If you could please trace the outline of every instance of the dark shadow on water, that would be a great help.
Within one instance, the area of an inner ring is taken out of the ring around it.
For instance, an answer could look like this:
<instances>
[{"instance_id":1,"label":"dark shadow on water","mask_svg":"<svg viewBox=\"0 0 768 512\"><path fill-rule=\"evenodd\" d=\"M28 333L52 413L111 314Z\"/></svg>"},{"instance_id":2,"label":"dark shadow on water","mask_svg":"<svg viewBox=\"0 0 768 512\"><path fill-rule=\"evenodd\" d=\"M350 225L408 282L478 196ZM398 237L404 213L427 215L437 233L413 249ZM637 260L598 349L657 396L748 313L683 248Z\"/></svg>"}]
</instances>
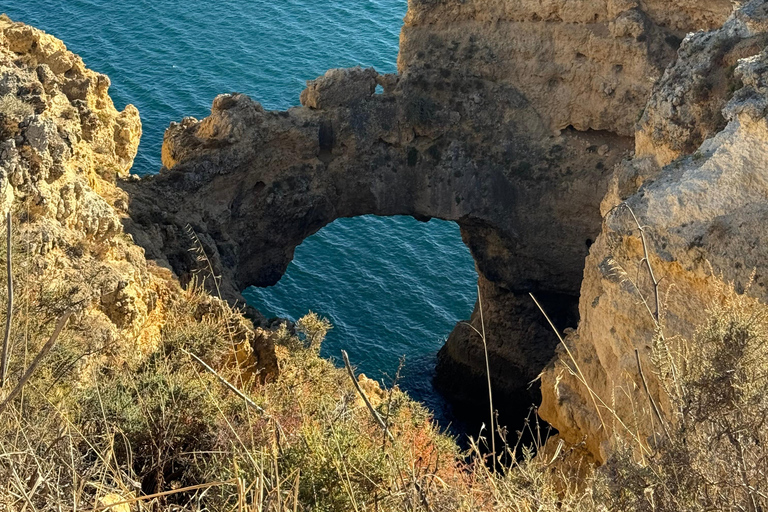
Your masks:
<instances>
[{"instance_id":1,"label":"dark shadow on water","mask_svg":"<svg viewBox=\"0 0 768 512\"><path fill-rule=\"evenodd\" d=\"M523 447L530 449L535 453L537 447L542 446L550 436L558 432L536 414L541 401L540 392L536 386L531 389L521 390L514 396L494 395L495 421L495 439L496 453L501 457L499 468L507 467L514 461L507 452L513 450L517 446L516 457L519 462L523 452ZM451 403L441 417L451 420L450 434L455 435L460 447L466 450L470 448L470 436L475 440L483 455L491 454L490 425L490 410L486 387L476 393L477 400L472 402L465 401Z\"/></svg>"},{"instance_id":2,"label":"dark shadow on water","mask_svg":"<svg viewBox=\"0 0 768 512\"><path fill-rule=\"evenodd\" d=\"M466 444L466 434L471 432L468 425L458 416L454 412L451 402L435 388L434 382L437 359L437 351L436 353L421 356L405 361L399 385L402 390L408 393L410 397L422 403L432 414L434 419L442 430Z\"/></svg>"},{"instance_id":3,"label":"dark shadow on water","mask_svg":"<svg viewBox=\"0 0 768 512\"><path fill-rule=\"evenodd\" d=\"M487 389L483 383L469 384L468 392L475 400L452 401L442 394L435 382L437 353L405 361L398 386L431 411L434 420L442 431L454 438L462 450L470 450L470 437L476 440L484 438L477 443L484 455L491 453L489 433L490 423L490 411ZM494 397L497 431L495 437L497 452L503 453L505 445L512 449L518 445L518 459L521 455L523 446L534 448L543 444L548 437L558 433L537 415L537 408L541 401L540 391L536 382L530 389L523 389L513 396L500 394ZM510 458L502 456L502 464L507 466L512 462ZM392 380L386 377L383 382L387 387L391 385ZM506 434L500 436L499 429ZM396 369L389 374L394 376Z\"/></svg>"}]
</instances>

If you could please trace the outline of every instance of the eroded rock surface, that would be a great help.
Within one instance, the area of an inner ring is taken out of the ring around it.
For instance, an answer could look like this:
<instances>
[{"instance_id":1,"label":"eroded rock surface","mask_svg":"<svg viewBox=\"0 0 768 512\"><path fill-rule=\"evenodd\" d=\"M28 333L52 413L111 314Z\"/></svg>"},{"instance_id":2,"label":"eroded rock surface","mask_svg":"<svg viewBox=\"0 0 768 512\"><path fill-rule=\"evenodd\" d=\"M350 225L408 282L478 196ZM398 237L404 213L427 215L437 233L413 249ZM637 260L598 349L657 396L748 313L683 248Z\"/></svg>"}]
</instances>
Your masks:
<instances>
[{"instance_id":1,"label":"eroded rock surface","mask_svg":"<svg viewBox=\"0 0 768 512\"><path fill-rule=\"evenodd\" d=\"M46 297L33 305L55 317L69 310L74 313L69 327L84 334L82 352L70 369L89 379L95 359L110 365L135 364L158 347L168 305L181 293L181 287L170 271L146 260L143 251L123 229L129 202L127 194L116 186L118 178L127 178L139 145L141 126L138 110L130 104L121 112L116 110L108 93L109 78L86 68L81 58L68 51L63 42L35 28L12 21L4 15L0 17L0 210L5 234L5 213L10 211L17 220L12 237L17 251L15 265L40 279L41 289L16 291L23 297ZM276 371L269 343L261 343L248 325L237 325L231 330L248 358L255 353L254 370ZM201 317L222 315L222 302L211 297L208 311L199 312ZM11 346L16 355L24 348Z\"/></svg>"},{"instance_id":2,"label":"eroded rock surface","mask_svg":"<svg viewBox=\"0 0 768 512\"><path fill-rule=\"evenodd\" d=\"M116 111L108 94L110 82L107 77L86 69L81 59L67 50L61 41L36 29L2 17L0 21L0 131L0 185L3 211L18 210L22 218L19 235L38 269L51 274L51 279L72 287L71 293L87 304L80 310L94 326L94 338L116 339L125 332L141 338L146 350L153 345L159 324L153 319L160 290L155 286L141 249L130 242L123 233L122 220L128 203L126 195L115 186L117 175L127 176L138 147L141 129L138 112L131 104L122 112Z\"/></svg>"},{"instance_id":3,"label":"eroded rock surface","mask_svg":"<svg viewBox=\"0 0 768 512\"><path fill-rule=\"evenodd\" d=\"M634 352L639 351L652 397L671 422L675 418L651 364L654 343L656 303L653 283L643 262L645 253L638 224L645 227L647 245L656 280L660 282L661 322L667 337L678 336L693 341L696 328L705 321L709 306L727 293L730 286L768 303L768 270L764 253L768 215L768 122L768 54L765 50L768 6L763 0L747 3L721 30L690 35L682 45L679 59L657 87L640 128L639 142L651 132L660 143L646 146L653 165L645 159L626 163L617 172L617 180L624 183L605 199L603 229L587 258L579 308L581 321L578 329L566 341L592 390L641 436L652 433L652 415ZM589 392L560 363L554 362L543 375L543 414L571 444L583 442L596 459L604 462L611 452L611 432L622 428L604 408L605 428L601 425ZM678 154L688 154L660 170L654 164L666 161ZM711 95L701 97L701 81L711 81ZM733 69L732 51L743 58ZM559 359L575 366L563 349ZM611 208L624 199L629 207ZM641 296L650 304L645 308Z\"/></svg>"},{"instance_id":4,"label":"eroded rock surface","mask_svg":"<svg viewBox=\"0 0 768 512\"><path fill-rule=\"evenodd\" d=\"M761 23L753 18L755 13L743 8L723 28L709 32L689 35L680 49L677 62L666 71L664 76L657 86L641 120L636 136L636 152L638 157L651 156L658 166L664 166L681 156L693 153L703 141L725 128L726 121L721 112L734 92L743 85L735 72L739 59L754 55L767 45L768 38Z\"/></svg>"},{"instance_id":5,"label":"eroded rock surface","mask_svg":"<svg viewBox=\"0 0 768 512\"><path fill-rule=\"evenodd\" d=\"M189 118L168 128L163 148L163 168L158 176L124 185L131 198L129 230L152 257L188 280L198 265L191 253L187 224L200 237L225 295L236 301L247 286L271 286L282 276L298 243L337 218L369 214L456 220L477 263L495 386L511 395L527 387L552 356L557 342L527 294L533 292L540 296L560 327L576 327L576 309L585 256L600 230L600 203L608 189L612 168L631 153L635 123L686 31L720 25L731 10L730 1L709 2L705 8L687 1L667 10L658 2L611 1L437 2L411 0L402 33L398 75L383 76L370 69L334 70L309 83L301 98L302 106L283 112L266 112L257 102L241 95L222 95L215 100L209 117L201 121ZM439 356L443 382L468 382L482 378L484 362L480 340L469 329L459 326ZM471 322L481 325L477 307Z\"/></svg>"}]
</instances>

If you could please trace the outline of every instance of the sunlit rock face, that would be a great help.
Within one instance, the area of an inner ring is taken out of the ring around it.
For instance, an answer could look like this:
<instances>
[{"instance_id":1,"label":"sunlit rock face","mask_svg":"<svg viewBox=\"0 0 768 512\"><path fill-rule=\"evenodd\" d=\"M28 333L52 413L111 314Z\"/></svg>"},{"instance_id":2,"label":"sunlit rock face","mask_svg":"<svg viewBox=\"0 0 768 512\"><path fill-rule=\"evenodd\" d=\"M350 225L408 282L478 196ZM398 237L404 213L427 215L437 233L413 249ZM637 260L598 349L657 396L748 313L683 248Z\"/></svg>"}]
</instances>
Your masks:
<instances>
[{"instance_id":1,"label":"sunlit rock face","mask_svg":"<svg viewBox=\"0 0 768 512\"><path fill-rule=\"evenodd\" d=\"M108 95L109 79L91 71L58 40L37 30L0 17L0 207L20 213L19 233L28 241L29 265L70 289L78 321L103 342L132 340L113 356L124 362L153 350L164 322L164 308L179 291L177 277L186 285L203 264L221 278L205 282L232 301L248 286L270 286L282 277L298 243L335 219L368 214L439 218L457 222L476 262L480 297L469 323L486 335L492 381L503 408L540 376L543 415L568 443L581 443L596 461L610 456L611 425L601 425L590 392L557 362L566 356L527 293L536 295L559 328L572 327L565 340L591 389L625 418L635 404L646 403L635 354L648 369L655 322L639 298L654 295L647 273L637 272L647 251L664 295L663 323L667 332L689 337L728 282L766 303L765 228L768 217L768 123L767 2L749 1L731 16L731 1L598 1L474 1L411 1L402 32L398 74L382 75L371 69L335 69L307 85L298 108L268 113L255 101L238 93L217 97L206 120L187 118L167 129L159 175L139 180L127 177L142 133L137 111L131 106L118 113ZM438 381L455 396L477 402L486 370L483 343L472 327L460 323L439 355ZM243 325L244 341L266 373L276 371L269 332ZM650 394L666 415L669 405L653 372L646 372ZM632 425L642 435L652 428L640 421ZM222 309L214 298L203 316ZM637 226L647 226L645 248Z\"/></svg>"},{"instance_id":2,"label":"sunlit rock face","mask_svg":"<svg viewBox=\"0 0 768 512\"><path fill-rule=\"evenodd\" d=\"M713 304L723 299L731 288L768 303L765 254L768 213L768 123L768 55L767 51L768 5L762 0L745 3L721 29L689 35L683 43L678 58L657 85L639 127L637 157L618 167L603 205L604 223L586 261L579 308L581 319L578 330L565 339L594 394L614 408L617 414L603 412L608 419L602 426L588 389L555 360L542 375L542 415L559 429L561 437L574 444L584 441L589 452L600 462L610 456L612 434L621 427L614 418L621 418L642 437L654 431L648 396L644 387L635 352L639 353L651 396L668 422L676 417L653 369L656 299L653 281L644 260L646 247L655 278L659 284L660 322L668 339L676 336L689 340L689 350L695 350L696 328L705 322ZM563 349L560 358L575 366ZM645 228L645 247L638 226Z\"/></svg>"},{"instance_id":3,"label":"sunlit rock face","mask_svg":"<svg viewBox=\"0 0 768 512\"><path fill-rule=\"evenodd\" d=\"M5 213L12 213L13 260L16 270L36 277L41 287L29 286L16 294L54 318L69 311L69 328L83 339L83 354L66 368L76 379L92 380L94 367L136 365L159 347L169 308L184 295L174 274L146 259L143 251L124 230L123 223L127 222L129 197L116 183L127 178L137 152L142 130L138 110L131 105L118 112L109 95L110 78L91 70L58 39L42 31L0 15L0 20L0 209L5 234ZM259 371L262 379L276 374L274 346L246 321L232 320L232 342L238 346L238 355ZM197 321L220 317L228 311L221 300L211 297L202 303L195 314Z\"/></svg>"},{"instance_id":4,"label":"sunlit rock face","mask_svg":"<svg viewBox=\"0 0 768 512\"><path fill-rule=\"evenodd\" d=\"M226 297L236 300L247 286L270 286L280 279L300 242L337 218L364 215L411 215L418 219L440 218L457 222L476 261L493 379L497 390L511 397L529 385L553 357L557 341L527 294L540 296L559 328L575 327L585 258L601 230L600 205L612 185L613 170L634 148L635 126L665 68L673 62L685 32L721 26L732 9L730 1L637 2L632 0L534 1L475 1L411 1L402 32L398 75L383 75L364 69L333 70L309 83L301 98L302 106L283 112L267 112L254 100L239 94L218 96L206 120L187 118L167 130L162 152L163 168L159 175L123 185L132 199L127 229L154 259L188 280L199 264L191 252L187 224L200 238ZM469 328L459 325L440 354L439 377L458 395L483 377L485 370L481 339ZM480 329L480 307L476 307L470 323Z\"/></svg>"},{"instance_id":5,"label":"sunlit rock face","mask_svg":"<svg viewBox=\"0 0 768 512\"><path fill-rule=\"evenodd\" d=\"M151 349L158 336L158 323L154 315L162 280L153 278L143 257L143 250L125 239L121 219L127 206L127 197L115 185L118 176L127 176L138 148L141 126L138 111L130 104L121 112L116 110L108 93L110 82L107 77L86 68L80 57L68 51L61 41L37 29L0 16L0 201L4 226L6 212L11 211L20 219L14 230L17 246L23 246L28 272L47 272L52 286L68 292L70 305L84 322L92 325L94 343L105 339L117 345L125 335L139 341L136 353Z\"/></svg>"}]
</instances>

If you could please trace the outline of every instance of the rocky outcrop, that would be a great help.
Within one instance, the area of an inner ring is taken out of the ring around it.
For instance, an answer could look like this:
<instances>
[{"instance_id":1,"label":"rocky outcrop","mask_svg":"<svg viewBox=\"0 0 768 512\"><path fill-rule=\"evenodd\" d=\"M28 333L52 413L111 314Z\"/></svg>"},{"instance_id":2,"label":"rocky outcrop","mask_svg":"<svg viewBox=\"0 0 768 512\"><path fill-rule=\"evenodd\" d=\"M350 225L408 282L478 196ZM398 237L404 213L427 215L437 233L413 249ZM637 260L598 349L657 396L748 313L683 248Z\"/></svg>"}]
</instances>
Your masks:
<instances>
[{"instance_id":1,"label":"rocky outcrop","mask_svg":"<svg viewBox=\"0 0 768 512\"><path fill-rule=\"evenodd\" d=\"M236 301L247 286L271 286L281 277L300 242L337 218L364 215L411 215L418 219L440 218L457 222L477 263L495 386L511 396L526 388L551 358L557 341L526 293L540 295L560 327L576 327L576 310L585 256L600 230L600 203L607 192L613 167L631 153L634 129L655 83L669 64L685 31L721 25L731 10L730 1L709 2L706 8L682 0L674 10L659 2L611 1L552 2L432 1L411 0L402 33L398 75L381 75L370 69L333 70L311 82L301 96L302 106L283 112L266 112L257 102L238 94L217 97L206 120L186 119L168 129L163 147L163 168L159 175L123 185L131 198L128 230L153 258L187 281L199 265L191 253L188 226L201 240L225 296ZM458 326L439 356L442 382L469 382L481 379L485 368L481 341L469 328ZM477 307L471 322L481 325Z\"/></svg>"},{"instance_id":2,"label":"rocky outcrop","mask_svg":"<svg viewBox=\"0 0 768 512\"><path fill-rule=\"evenodd\" d=\"M735 72L739 59L757 54L768 42L768 36L747 10L741 10L725 27L708 33L691 34L680 49L677 63L668 69L653 94L641 120L636 136L636 153L638 157L652 156L658 166L665 166L682 155L691 154L708 138L725 128L726 120L721 113L729 98L743 85Z\"/></svg>"},{"instance_id":3,"label":"rocky outcrop","mask_svg":"<svg viewBox=\"0 0 768 512\"><path fill-rule=\"evenodd\" d=\"M704 322L711 305L725 296L732 286L768 304L768 273L764 253L768 209L767 90L768 54L765 50L768 25L768 4L762 0L747 3L718 31L688 35L680 50L679 59L656 88L639 130L638 143L645 145L644 159L627 162L617 173L617 184L604 203L604 226L587 259L581 292L579 329L565 340L592 391L640 436L653 432L652 415L634 351L639 352L652 397L670 422L676 417L669 409L669 399L659 382L653 359L660 347L654 317L660 310L660 323L671 346L678 339L695 340L695 329ZM596 459L603 462L610 455L612 434L623 427L602 406L605 425L601 425L590 391L557 361L543 373L541 414L559 430L561 437L572 443L583 442ZM643 225L650 262L659 286L659 303L657 307L654 283L644 263L645 251L639 227ZM655 165L680 155L686 155L660 170ZM573 368L574 363L563 349L560 359ZM709 94L702 96L702 83L708 83ZM612 208L622 200L627 207Z\"/></svg>"},{"instance_id":4,"label":"rocky outcrop","mask_svg":"<svg viewBox=\"0 0 768 512\"><path fill-rule=\"evenodd\" d=\"M5 15L0 17L0 210L12 213L15 222L13 239L18 251L16 265L37 278L41 289L19 291L25 299L38 298L34 305L54 317L68 310L75 312L69 326L83 340L83 354L75 360L74 370L84 372L96 359L109 365L134 364L158 347L166 311L182 290L170 271L145 260L144 252L123 229L130 198L116 184L118 179L127 179L139 144L141 125L138 111L130 104L121 112L116 110L108 93L110 79L86 68L81 58L68 51L62 42L38 29L10 21ZM231 331L255 371L274 372L274 350L245 326L238 324ZM222 315L222 302L211 297L208 312L199 312L200 318ZM18 355L19 347L12 344L11 351Z\"/></svg>"},{"instance_id":5,"label":"rocky outcrop","mask_svg":"<svg viewBox=\"0 0 768 512\"><path fill-rule=\"evenodd\" d=\"M35 268L50 275L51 280L71 287L72 303L79 303L82 321L94 324L94 339L116 340L126 333L138 339L143 351L153 346L159 330L157 301L160 293L140 248L131 243L123 233L121 217L125 215L128 198L115 186L117 175L127 176L138 147L141 129L138 111L130 104L122 113L116 110L108 94L110 79L86 68L80 58L68 51L61 41L38 30L2 17L0 21L0 175L4 211L13 210L22 218L18 230Z\"/></svg>"},{"instance_id":6,"label":"rocky outcrop","mask_svg":"<svg viewBox=\"0 0 768 512\"><path fill-rule=\"evenodd\" d=\"M470 322L479 329L482 310L495 389L510 400L540 374L543 394L542 413L571 444L583 441L595 460L606 460L611 427L601 424L589 392L558 363L557 340L527 295L533 291L561 329L571 326L566 342L591 388L623 415L642 401L635 350L646 365L655 330L653 309L637 306L654 291L637 267L645 256L638 229L645 225L651 266L662 280L666 309L660 315L666 330L687 336L705 310L706 301L729 280L745 288L750 268L758 268L750 293L764 300L760 230L767 191L760 169L764 167L766 55L754 57L765 45L765 0L749 2L727 21L732 1L588 0L565 1L411 0L402 33L398 75L381 75L371 69L332 70L307 85L298 108L268 113L255 101L238 93L217 96L207 119L186 118L166 130L160 174L139 180L126 177L141 130L134 108L118 113L107 96L108 78L89 71L55 39L23 25L0 19L1 176L0 195L5 207L24 208L24 230L39 264L54 268L59 280L83 287L83 314L100 320L107 337L129 334L149 347L162 324L163 298L175 285L168 268L186 285L195 277L233 302L247 286L270 286L280 279L300 242L337 218L371 214L439 218L457 222L476 262L481 297ZM472 329L459 324L439 356L439 379L458 396L482 381L485 369L481 340ZM243 339L258 347L259 371L274 366L270 332L245 330ZM660 385L651 378L648 384L653 397L664 406ZM616 398L624 383L630 399ZM84 280L82 269L99 270ZM251 310L257 324L266 322Z\"/></svg>"},{"instance_id":7,"label":"rocky outcrop","mask_svg":"<svg viewBox=\"0 0 768 512\"><path fill-rule=\"evenodd\" d=\"M488 304L506 295L513 301L513 288L542 290L574 302L587 241L599 224L598 202L607 185L607 170L629 150L629 142L614 136L611 150L600 154L596 142L606 143L606 137L568 133L546 140L556 148L540 148L538 142L515 132L507 136L522 145L516 149L502 139L486 148L480 141L463 140L460 118L450 122L451 112L431 103L416 104L396 88L396 92L370 96L353 104L326 110L299 108L283 113L266 112L246 96L223 96L216 99L211 117L199 122L190 119L168 130L163 153L164 162L172 167L155 177L123 185L132 198L129 230L152 257L175 270L185 281L199 268L186 225L198 234L216 274L222 274L221 291L233 300L249 285L269 286L278 281L302 240L337 218L367 214L388 215L405 214L421 219L437 217L458 222L485 278L483 289L489 291ZM528 156L528 148L549 155L544 162L508 170L504 154L514 150ZM528 362L514 356L504 356L526 373L504 372L513 387L524 385L535 376ZM594 183L560 165L560 161L583 161L584 172L594 174ZM539 358L539 370L551 355L552 345L528 350ZM420 118L435 135L415 137L412 123ZM572 192L574 199L566 204L545 197L553 190L562 198ZM531 211L544 210L539 218L532 218ZM526 257L513 260L513 255L525 252ZM496 346L501 347L502 337L494 338ZM552 171L558 176L542 177Z\"/></svg>"},{"instance_id":8,"label":"rocky outcrop","mask_svg":"<svg viewBox=\"0 0 768 512\"><path fill-rule=\"evenodd\" d=\"M634 124L641 113L653 84L674 56L677 33L660 26L634 1L609 1L545 2L526 0L521 2L457 1L443 2L411 1L402 32L399 71L415 70L432 83L441 84L440 74L470 68L472 77L509 86L533 105L543 127L555 133L570 126L580 131L603 130L630 137L634 132ZM452 96L466 91L447 91Z\"/></svg>"}]
</instances>

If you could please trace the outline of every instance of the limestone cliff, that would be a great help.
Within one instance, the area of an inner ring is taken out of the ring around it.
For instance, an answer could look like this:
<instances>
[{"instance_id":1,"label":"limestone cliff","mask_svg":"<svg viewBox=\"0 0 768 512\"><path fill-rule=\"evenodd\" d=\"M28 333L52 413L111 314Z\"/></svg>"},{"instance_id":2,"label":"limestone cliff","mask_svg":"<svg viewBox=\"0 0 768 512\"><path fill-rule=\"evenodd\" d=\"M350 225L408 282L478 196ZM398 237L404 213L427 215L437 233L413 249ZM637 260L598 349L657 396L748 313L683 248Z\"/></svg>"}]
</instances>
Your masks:
<instances>
[{"instance_id":1,"label":"limestone cliff","mask_svg":"<svg viewBox=\"0 0 768 512\"><path fill-rule=\"evenodd\" d=\"M82 334L84 354L75 370L87 368L94 358L109 358L110 365L133 364L156 348L165 319L164 311L181 289L170 271L145 260L144 252L123 229L130 199L115 183L128 177L142 133L138 110L130 104L121 112L116 110L108 93L109 78L86 68L81 58L68 51L62 42L38 29L10 21L5 15L0 17L0 210L12 213L15 220L13 240L19 252L16 265L39 277L42 289L33 292L47 295L55 316L71 309L75 314L69 326ZM240 341L261 346L245 325ZM219 314L214 298L207 311L200 311L200 317ZM269 361L269 354L262 354L262 362Z\"/></svg>"},{"instance_id":2,"label":"limestone cliff","mask_svg":"<svg viewBox=\"0 0 768 512\"><path fill-rule=\"evenodd\" d=\"M639 124L636 136L636 152L638 157L651 156L658 166L665 166L682 155L693 153L703 141L723 129L727 123L721 112L734 92L741 87L740 78L734 74L739 60L756 54L766 45L768 37L753 17L743 10L724 28L706 33L689 36L680 50L677 63L669 68L654 92Z\"/></svg>"},{"instance_id":3,"label":"limestone cliff","mask_svg":"<svg viewBox=\"0 0 768 512\"><path fill-rule=\"evenodd\" d=\"M527 294L537 295L560 328L580 326L566 339L592 387L607 400L615 400L618 381L638 385L634 348L646 359L654 331L653 319L638 304L638 290L648 297L648 282L638 281L634 290L621 275L636 275L643 248L628 208L611 208L625 199L647 230L652 265L670 298L663 320L668 331L687 335L713 292L726 280L742 281L759 268L751 293L763 299L759 226L766 202L762 176L765 106L763 75L765 37L765 0L753 0L729 19L732 1L580 0L575 1L411 0L402 32L398 74L382 75L371 69L332 70L307 84L299 107L271 113L243 94L224 94L215 99L209 117L173 123L166 132L160 174L139 180L126 177L141 130L135 108L118 114L107 95L108 79L88 70L54 38L2 18L2 120L3 204L20 212L36 259L66 282L82 283L84 314L100 320L109 336L131 335L148 347L162 324L163 298L176 287L170 268L185 285L200 273L199 252L205 252L206 284L234 302L248 285L269 286L279 281L300 242L337 218L369 214L455 220L476 262L494 385L510 401L544 370L542 414L573 444L588 436L587 448L598 461L606 458L609 429L601 427L588 393L558 363L557 340ZM481 382L485 367L481 341L468 327L459 324L440 353L439 374L444 385L459 397ZM269 333L251 338L260 359L270 360ZM649 388L663 405L657 382ZM100 270L83 280L82 269ZM480 328L478 307L470 320ZM251 310L256 323L266 322Z\"/></svg>"},{"instance_id":4,"label":"limestone cliff","mask_svg":"<svg viewBox=\"0 0 768 512\"><path fill-rule=\"evenodd\" d=\"M186 279L196 269L184 231L187 223L200 235L227 297L235 300L247 285L270 286L281 277L301 241L337 218L368 214L456 220L477 264L496 386L510 394L525 388L552 356L556 341L526 294L533 291L543 299L561 327L574 326L584 259L600 228L599 204L606 193L612 168L631 153L634 128L655 83L672 60L684 31L719 25L731 10L730 1L712 2L705 9L684 1L675 9L664 9L661 3L624 1L555 2L430 2L411 0L402 33L398 75L381 76L371 69L333 70L311 83L301 97L303 106L283 112L266 112L257 102L240 95L222 95L215 100L210 117L200 121L188 118L168 129L163 149L163 168L158 176L124 185L131 198L129 230L152 257ZM440 355L441 375L483 376L482 346L469 329L459 326ZM472 321L480 325L477 310Z\"/></svg>"},{"instance_id":5,"label":"limestone cliff","mask_svg":"<svg viewBox=\"0 0 768 512\"><path fill-rule=\"evenodd\" d=\"M61 41L38 30L3 17L0 21L0 101L2 105L0 141L0 185L3 211L13 210L20 217L19 234L36 269L50 274L50 279L72 288L73 303L80 303L81 321L94 325L94 337L115 340L126 333L141 338L139 351L151 348L158 329L157 298L161 290L156 287L141 250L123 234L121 217L125 215L127 197L115 186L117 175L127 176L138 147L141 129L138 111L130 104L122 113L116 110L108 94L109 78L86 68L80 58L68 51Z\"/></svg>"},{"instance_id":6,"label":"limestone cliff","mask_svg":"<svg viewBox=\"0 0 768 512\"><path fill-rule=\"evenodd\" d=\"M756 0L742 7L720 30L689 35L680 49L679 58L656 87L638 131L638 157L618 168L614 186L604 202L604 226L586 261L579 308L582 322L566 341L593 392L610 406L637 432L650 436L652 415L635 354L639 352L653 400L659 405L667 421L675 421L666 396L659 384L652 360L659 343L654 317L660 310L660 323L671 345L680 339L695 340L695 327L702 324L712 303L722 299L730 286L768 303L767 272L764 254L768 201L766 97L768 4ZM610 454L612 431L621 428L603 406L606 427L602 427L589 392L557 361L543 373L543 416L559 429L562 437L575 444L584 440L589 451L601 462ZM645 254L639 226L643 226L651 265L658 283L660 303L656 303L655 285L644 263ZM563 350L560 359L573 368L574 364ZM655 165L684 155L660 170ZM611 208L623 201L628 207Z\"/></svg>"}]
</instances>

